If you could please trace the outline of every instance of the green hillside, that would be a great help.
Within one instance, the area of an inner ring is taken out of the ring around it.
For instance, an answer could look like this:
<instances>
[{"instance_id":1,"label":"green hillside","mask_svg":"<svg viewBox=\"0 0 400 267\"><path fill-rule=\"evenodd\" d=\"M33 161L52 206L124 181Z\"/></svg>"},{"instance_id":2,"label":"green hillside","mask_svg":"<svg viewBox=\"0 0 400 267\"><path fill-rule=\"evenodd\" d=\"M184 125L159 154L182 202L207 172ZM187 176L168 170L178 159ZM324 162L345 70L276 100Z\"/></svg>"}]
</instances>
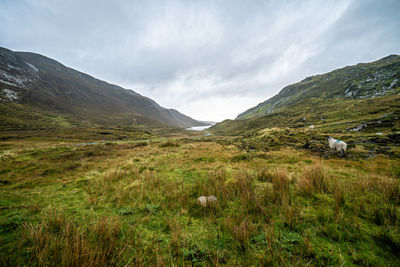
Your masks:
<instances>
[{"instance_id":1,"label":"green hillside","mask_svg":"<svg viewBox=\"0 0 400 267\"><path fill-rule=\"evenodd\" d=\"M243 134L250 130L255 130L270 127L281 127L300 128L312 125L319 130L329 132L356 132L397 131L399 127L398 118L400 114L400 56L392 55L371 63L366 63L350 66L327 73L306 78L300 82L288 86L282 89L277 95L239 115L235 121L227 120L213 127L214 133L229 135Z\"/></svg>"}]
</instances>

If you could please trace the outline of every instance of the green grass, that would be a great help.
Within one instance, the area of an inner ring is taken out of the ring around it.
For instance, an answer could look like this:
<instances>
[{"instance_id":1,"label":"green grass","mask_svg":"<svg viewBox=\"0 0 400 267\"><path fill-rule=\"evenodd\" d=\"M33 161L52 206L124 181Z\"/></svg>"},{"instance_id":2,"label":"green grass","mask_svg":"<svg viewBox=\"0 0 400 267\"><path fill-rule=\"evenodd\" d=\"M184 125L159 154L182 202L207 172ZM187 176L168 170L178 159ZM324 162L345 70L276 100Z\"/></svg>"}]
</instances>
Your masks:
<instances>
[{"instance_id":1,"label":"green grass","mask_svg":"<svg viewBox=\"0 0 400 267\"><path fill-rule=\"evenodd\" d=\"M94 144L80 145L84 141L74 142L58 139L29 139L1 141L0 150L0 259L6 265L72 265L76 266L89 265L229 265L354 265L399 266L400 186L398 172L400 165L398 159L381 155L368 159L355 156L341 159L333 155L325 158L309 150L281 144L273 149L256 148L248 153L238 144L238 139L215 137L202 138L187 138L153 139L148 142L127 140L123 141L98 141ZM202 195L216 195L218 204L203 208L196 203L196 198ZM244 137L243 142L250 142L253 137ZM271 133L263 131L264 137Z\"/></svg>"},{"instance_id":2,"label":"green grass","mask_svg":"<svg viewBox=\"0 0 400 267\"><path fill-rule=\"evenodd\" d=\"M400 131L400 124L397 118L400 114L400 95L395 96L379 97L371 99L360 99L354 100L332 99L327 100L319 99L305 99L304 101L274 113L252 118L240 120L226 120L211 127L211 131L216 134L223 135L241 135L266 128L281 127L281 128L288 127L295 129L308 129L308 126L314 125L317 130L330 133L351 133L350 129L362 124L368 125L359 132L373 134L378 132L387 133Z\"/></svg>"}]
</instances>

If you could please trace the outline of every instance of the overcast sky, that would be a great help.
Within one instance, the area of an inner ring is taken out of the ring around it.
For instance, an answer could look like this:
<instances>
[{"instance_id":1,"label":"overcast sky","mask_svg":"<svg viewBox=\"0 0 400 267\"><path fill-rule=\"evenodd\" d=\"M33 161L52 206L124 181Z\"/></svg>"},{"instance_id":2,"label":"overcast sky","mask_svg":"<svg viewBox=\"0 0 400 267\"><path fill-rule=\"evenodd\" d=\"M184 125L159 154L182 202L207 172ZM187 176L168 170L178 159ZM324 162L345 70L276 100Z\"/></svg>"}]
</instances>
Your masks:
<instances>
[{"instance_id":1,"label":"overcast sky","mask_svg":"<svg viewBox=\"0 0 400 267\"><path fill-rule=\"evenodd\" d=\"M373 61L390 54L400 54L400 0L291 1L287 0L271 1L206 1L202 0L172 1L92 0L0 0L0 45L12 50L36 52L55 59L68 66L106 81L128 88L153 99L165 107L174 108L196 119L218 121L228 118L235 118L238 114L278 93L283 87L309 76L361 62Z\"/></svg>"}]
</instances>

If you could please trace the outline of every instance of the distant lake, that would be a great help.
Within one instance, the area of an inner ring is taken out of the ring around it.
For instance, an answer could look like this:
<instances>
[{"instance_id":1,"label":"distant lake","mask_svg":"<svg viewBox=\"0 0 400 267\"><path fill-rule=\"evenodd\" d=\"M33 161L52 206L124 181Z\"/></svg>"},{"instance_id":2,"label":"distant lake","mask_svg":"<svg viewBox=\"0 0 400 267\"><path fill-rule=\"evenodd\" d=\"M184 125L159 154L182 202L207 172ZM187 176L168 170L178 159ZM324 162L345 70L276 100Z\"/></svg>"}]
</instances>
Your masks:
<instances>
[{"instance_id":1,"label":"distant lake","mask_svg":"<svg viewBox=\"0 0 400 267\"><path fill-rule=\"evenodd\" d=\"M210 124L212 125L202 126L197 126L186 128L186 130L189 130L202 131L207 129L214 125L215 124Z\"/></svg>"}]
</instances>

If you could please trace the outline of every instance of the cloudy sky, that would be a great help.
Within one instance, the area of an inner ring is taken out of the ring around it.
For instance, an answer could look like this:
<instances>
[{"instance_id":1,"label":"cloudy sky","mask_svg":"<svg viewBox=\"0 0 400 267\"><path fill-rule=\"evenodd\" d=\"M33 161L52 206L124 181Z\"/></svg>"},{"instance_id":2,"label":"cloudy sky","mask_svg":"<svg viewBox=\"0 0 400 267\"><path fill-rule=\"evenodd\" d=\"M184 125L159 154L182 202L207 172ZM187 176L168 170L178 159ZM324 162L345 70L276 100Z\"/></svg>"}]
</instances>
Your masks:
<instances>
[{"instance_id":1,"label":"cloudy sky","mask_svg":"<svg viewBox=\"0 0 400 267\"><path fill-rule=\"evenodd\" d=\"M66 65L104 80L136 91L155 100L165 107L174 108L196 119L218 121L228 118L235 118L238 114L278 93L283 87L309 76L361 62L373 61L389 54L400 54L400 0L291 1L287 0L267 1L247 1L237 0L216 1L194 0L180 1L82 0L0 0L0 46L19 51L30 51L39 53L55 59Z\"/></svg>"}]
</instances>

